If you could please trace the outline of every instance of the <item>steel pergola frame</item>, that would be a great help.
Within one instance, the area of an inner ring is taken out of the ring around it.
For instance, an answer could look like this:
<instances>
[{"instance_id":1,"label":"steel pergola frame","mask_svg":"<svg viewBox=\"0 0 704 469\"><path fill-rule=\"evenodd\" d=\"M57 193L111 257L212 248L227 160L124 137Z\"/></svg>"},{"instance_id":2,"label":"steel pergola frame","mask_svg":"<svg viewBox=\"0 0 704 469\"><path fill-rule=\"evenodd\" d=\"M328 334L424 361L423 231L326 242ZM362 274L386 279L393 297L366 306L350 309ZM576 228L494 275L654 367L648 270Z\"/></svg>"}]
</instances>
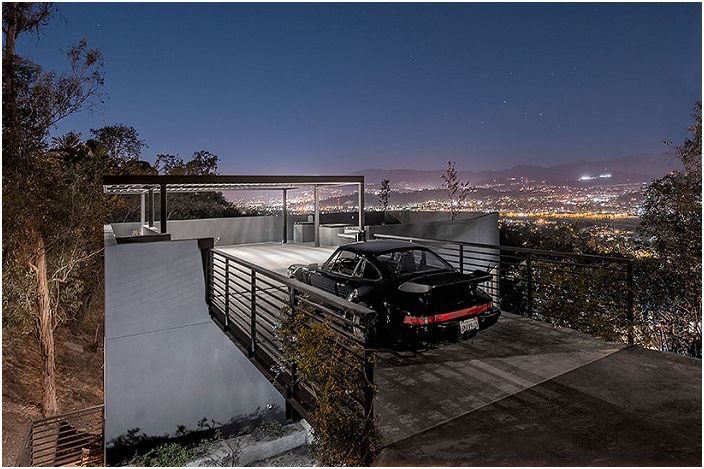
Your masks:
<instances>
[{"instance_id":1,"label":"steel pergola frame","mask_svg":"<svg viewBox=\"0 0 704 469\"><path fill-rule=\"evenodd\" d=\"M217 192L232 190L281 190L283 203L283 243L287 243L287 191L296 189L313 188L315 211L314 219L315 229L315 246L319 246L319 231L320 219L318 187L327 186L358 185L358 229L364 229L364 176L308 176L296 175L292 176L236 175L114 175L103 177L103 186L105 194L122 195L141 195L141 224L145 225L147 216L149 227L154 227L154 191L159 192L161 205L160 229L161 233L167 233L167 193L184 193Z\"/></svg>"}]
</instances>

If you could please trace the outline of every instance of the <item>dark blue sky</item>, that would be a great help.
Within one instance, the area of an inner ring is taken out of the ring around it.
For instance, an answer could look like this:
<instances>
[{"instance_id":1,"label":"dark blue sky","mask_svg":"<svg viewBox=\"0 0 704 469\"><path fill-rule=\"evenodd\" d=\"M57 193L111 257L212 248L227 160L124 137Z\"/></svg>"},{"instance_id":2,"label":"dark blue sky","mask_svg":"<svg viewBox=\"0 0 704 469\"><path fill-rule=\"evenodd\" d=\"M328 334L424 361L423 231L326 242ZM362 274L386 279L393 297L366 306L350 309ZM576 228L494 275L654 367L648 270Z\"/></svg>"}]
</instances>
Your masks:
<instances>
[{"instance_id":1,"label":"dark blue sky","mask_svg":"<svg viewBox=\"0 0 704 469\"><path fill-rule=\"evenodd\" d=\"M52 22L41 39L27 37L18 44L18 51L53 69L65 64L60 52L82 37L104 52L107 102L92 115L85 113L65 121L57 131L74 129L86 134L89 128L120 122L136 127L149 146L144 156L151 161L156 153L177 153L187 158L196 150L207 149L221 156L221 173L335 173L367 168L439 168L444 160L454 159L462 169L498 169L517 164L547 165L579 159L602 159L638 153L663 151L662 139L682 140L693 102L701 98L701 8L700 4L440 5L106 4L58 4L63 19Z\"/></svg>"}]
</instances>

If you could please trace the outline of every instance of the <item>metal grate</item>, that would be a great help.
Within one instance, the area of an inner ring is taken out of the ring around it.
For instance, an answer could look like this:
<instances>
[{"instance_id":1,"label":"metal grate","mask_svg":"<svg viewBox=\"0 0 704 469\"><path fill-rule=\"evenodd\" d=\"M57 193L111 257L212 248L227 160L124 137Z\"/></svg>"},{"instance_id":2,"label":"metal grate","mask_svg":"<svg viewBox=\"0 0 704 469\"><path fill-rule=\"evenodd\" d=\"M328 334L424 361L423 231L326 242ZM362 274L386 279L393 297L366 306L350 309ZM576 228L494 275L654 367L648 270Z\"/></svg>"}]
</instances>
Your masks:
<instances>
[{"instance_id":1,"label":"metal grate","mask_svg":"<svg viewBox=\"0 0 704 469\"><path fill-rule=\"evenodd\" d=\"M97 406L41 419L33 422L30 431L25 459L30 466L104 466L104 405Z\"/></svg>"}]
</instances>

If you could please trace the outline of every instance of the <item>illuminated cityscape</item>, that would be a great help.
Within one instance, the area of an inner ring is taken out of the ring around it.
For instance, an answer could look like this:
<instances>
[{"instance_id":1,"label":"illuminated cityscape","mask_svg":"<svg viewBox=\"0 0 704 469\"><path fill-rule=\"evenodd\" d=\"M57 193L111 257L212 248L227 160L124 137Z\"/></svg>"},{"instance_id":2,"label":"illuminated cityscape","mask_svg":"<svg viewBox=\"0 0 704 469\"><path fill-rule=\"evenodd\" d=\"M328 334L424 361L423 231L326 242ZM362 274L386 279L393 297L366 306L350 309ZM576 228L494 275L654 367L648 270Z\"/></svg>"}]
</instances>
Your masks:
<instances>
[{"instance_id":1,"label":"illuminated cityscape","mask_svg":"<svg viewBox=\"0 0 704 469\"><path fill-rule=\"evenodd\" d=\"M607 185L553 185L523 178L515 180L474 186L464 202L459 202L459 211L499 212L502 217L511 218L531 217L536 218L595 219L621 219L637 217L640 210L643 184L638 183ZM395 188L390 197L388 210L447 211L451 208L446 192L439 185L413 189L407 187L402 189ZM282 202L279 192L253 195L233 192L226 194L236 205L244 210L271 213L281 210ZM357 209L357 197L346 188L325 188L321 193L321 211L326 212L338 212L353 211ZM313 213L313 195L311 190L291 191L288 202L291 212L300 214ZM368 184L366 194L366 210L382 210L378 198L378 188Z\"/></svg>"}]
</instances>

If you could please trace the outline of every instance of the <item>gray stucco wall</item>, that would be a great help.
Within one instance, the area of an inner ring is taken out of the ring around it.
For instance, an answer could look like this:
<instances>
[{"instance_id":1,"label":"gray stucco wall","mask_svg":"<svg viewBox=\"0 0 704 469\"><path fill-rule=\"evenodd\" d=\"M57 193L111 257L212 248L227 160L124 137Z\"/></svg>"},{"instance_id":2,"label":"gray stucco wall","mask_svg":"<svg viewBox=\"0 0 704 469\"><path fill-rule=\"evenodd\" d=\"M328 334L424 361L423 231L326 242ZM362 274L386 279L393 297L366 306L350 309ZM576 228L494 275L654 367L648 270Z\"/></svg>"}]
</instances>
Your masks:
<instances>
[{"instance_id":1,"label":"gray stucco wall","mask_svg":"<svg viewBox=\"0 0 704 469\"><path fill-rule=\"evenodd\" d=\"M211 237L216 241L216 246L262 242L281 242L283 227L283 217L276 215L263 216L222 218L190 220L171 220L166 224L172 240L193 239ZM450 222L448 212L412 211L390 211L387 215L405 226L409 224L424 224L436 222L440 225L456 224L462 220L469 219L476 220L482 218L476 213L458 212L455 222ZM347 212L343 213L321 213L321 224L347 224L353 226L357 226L357 212ZM134 230L139 230L141 224L137 223L113 223L112 227L116 236L131 236ZM482 239L495 239L478 228L473 228L470 234L462 233L462 229L450 229L446 232L452 235L478 237ZM289 214L288 219L288 240L293 241L294 223L307 220L309 216ZM366 212L365 217L366 225L379 225L382 220L382 212ZM325 245L339 245L339 240L325 240ZM488 227L492 223L488 220L475 223L483 227ZM495 241L485 241L490 244L498 244L498 233ZM159 232L160 222L155 222L156 232ZM495 217L498 221L498 214L486 214ZM384 230L390 225L384 225ZM426 228L421 229L424 233Z\"/></svg>"},{"instance_id":2,"label":"gray stucco wall","mask_svg":"<svg viewBox=\"0 0 704 469\"><path fill-rule=\"evenodd\" d=\"M389 225L367 226L367 239L373 239L373 234L390 234L409 237L454 241L458 241L498 246L500 242L498 223L499 213L463 214L453 221L447 220L448 213L443 213L445 219L441 221L435 221ZM477 269L489 271L493 274L494 280L485 284L487 290L497 301L499 292L499 262L500 258L498 249L467 246L465 250L465 269L470 270ZM421 212L408 218L417 220L425 218L435 218L431 215L425 215L433 212ZM459 267L459 262L448 256L447 260L456 267ZM447 252L442 250L442 245L435 245L441 254Z\"/></svg>"},{"instance_id":3,"label":"gray stucco wall","mask_svg":"<svg viewBox=\"0 0 704 469\"><path fill-rule=\"evenodd\" d=\"M281 396L209 318L206 304L202 260L197 240L186 240L105 246L105 385L106 439L107 443L137 427L146 435L173 435L181 424L191 431L203 417L224 423L273 409L280 414L284 404Z\"/></svg>"},{"instance_id":4,"label":"gray stucco wall","mask_svg":"<svg viewBox=\"0 0 704 469\"><path fill-rule=\"evenodd\" d=\"M226 245L273 241L281 241L283 228L283 218L279 216L256 216L254 217L240 217L185 220L168 220L167 225L167 230L173 240L179 240L205 238L213 238L219 246ZM116 236L130 236L133 230L139 229L140 223L113 223L112 226ZM159 232L161 222L155 222L156 231Z\"/></svg>"},{"instance_id":5,"label":"gray stucco wall","mask_svg":"<svg viewBox=\"0 0 704 469\"><path fill-rule=\"evenodd\" d=\"M498 213L475 214L469 215L465 219L460 218L453 221L445 220L434 221L431 212L423 212L429 214L424 216L417 215L409 218L411 221L401 224L367 226L368 234L394 234L402 236L478 243L495 245L499 245ZM448 214L443 214L446 218Z\"/></svg>"}]
</instances>

